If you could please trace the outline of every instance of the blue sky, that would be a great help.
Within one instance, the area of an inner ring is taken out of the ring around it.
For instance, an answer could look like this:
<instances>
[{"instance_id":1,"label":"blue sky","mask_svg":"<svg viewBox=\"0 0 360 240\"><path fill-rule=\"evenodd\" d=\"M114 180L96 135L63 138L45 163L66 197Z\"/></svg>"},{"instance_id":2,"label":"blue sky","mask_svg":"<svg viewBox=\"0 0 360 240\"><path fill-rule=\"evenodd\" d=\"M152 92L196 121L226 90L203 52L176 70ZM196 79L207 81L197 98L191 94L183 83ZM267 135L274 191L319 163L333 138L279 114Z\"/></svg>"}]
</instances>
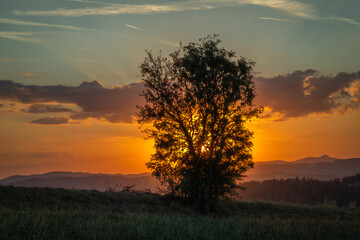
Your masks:
<instances>
[{"instance_id":1,"label":"blue sky","mask_svg":"<svg viewBox=\"0 0 360 240\"><path fill-rule=\"evenodd\" d=\"M99 80L106 86L121 85L139 81L138 67L145 55L145 49L167 53L176 50L179 41L186 43L207 35L217 33L223 41L224 46L256 61L255 71L264 76L272 76L278 73L288 73L298 70L314 69L324 74L333 74L344 71L349 72L357 71L360 61L360 3L356 1L301 1L279 0L235 0L223 1L215 0L193 1L94 1L76 0L70 1L48 0L2 0L1 4L0 35L0 70L2 79L9 79L25 83L42 84L58 84L77 85L86 80Z\"/></svg>"}]
</instances>

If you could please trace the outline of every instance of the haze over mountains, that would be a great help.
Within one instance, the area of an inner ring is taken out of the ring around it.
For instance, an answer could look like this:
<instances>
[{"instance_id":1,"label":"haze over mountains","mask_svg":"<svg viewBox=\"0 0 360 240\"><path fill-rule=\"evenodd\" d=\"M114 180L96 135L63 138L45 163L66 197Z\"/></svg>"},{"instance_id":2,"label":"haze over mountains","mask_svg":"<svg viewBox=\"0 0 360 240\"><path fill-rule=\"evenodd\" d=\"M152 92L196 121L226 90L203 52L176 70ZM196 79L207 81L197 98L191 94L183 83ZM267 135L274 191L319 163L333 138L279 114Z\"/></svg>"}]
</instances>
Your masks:
<instances>
[{"instance_id":1,"label":"haze over mountains","mask_svg":"<svg viewBox=\"0 0 360 240\"><path fill-rule=\"evenodd\" d=\"M119 174L100 174L76 172L48 172L50 173L31 175L14 175L0 180L0 185L7 185L31 187L45 187L75 189L81 189L105 191L108 190L121 191L124 187L134 185L134 190L143 190L155 192L159 191L160 184L150 173L132 174L127 175ZM325 155L318 157L309 157L290 162L280 160L264 162L256 162L255 167L247 172L244 181L259 181L273 179L302 177L323 180L327 180L354 175L360 172L360 158L340 159Z\"/></svg>"},{"instance_id":2,"label":"haze over mountains","mask_svg":"<svg viewBox=\"0 0 360 240\"><path fill-rule=\"evenodd\" d=\"M354 175L360 172L360 158L356 158L342 159L329 157L328 155L323 155L319 157L309 157L290 162L280 160L264 162L259 162L255 163L255 167L246 173L247 177L244 181L259 181L271 179L282 179L298 177L311 178L321 180L327 180Z\"/></svg>"},{"instance_id":3,"label":"haze over mountains","mask_svg":"<svg viewBox=\"0 0 360 240\"><path fill-rule=\"evenodd\" d=\"M28 175L24 176L20 175L16 175L0 180L0 185L7 185L29 187L49 187L54 188L77 189L95 190L104 191L120 191L125 187L134 185L134 190L149 190L153 192L158 191L159 184L155 178L150 173L130 174L129 175L115 174L88 173L76 172L50 172L44 174Z\"/></svg>"},{"instance_id":4,"label":"haze over mountains","mask_svg":"<svg viewBox=\"0 0 360 240\"><path fill-rule=\"evenodd\" d=\"M293 161L276 160L263 162L256 162L256 164L261 164L280 163L292 164L303 163L311 163L328 162L333 162L336 160L343 160L345 159L335 158L331 157L326 154L323 155L319 157L308 157L300 159Z\"/></svg>"}]
</instances>

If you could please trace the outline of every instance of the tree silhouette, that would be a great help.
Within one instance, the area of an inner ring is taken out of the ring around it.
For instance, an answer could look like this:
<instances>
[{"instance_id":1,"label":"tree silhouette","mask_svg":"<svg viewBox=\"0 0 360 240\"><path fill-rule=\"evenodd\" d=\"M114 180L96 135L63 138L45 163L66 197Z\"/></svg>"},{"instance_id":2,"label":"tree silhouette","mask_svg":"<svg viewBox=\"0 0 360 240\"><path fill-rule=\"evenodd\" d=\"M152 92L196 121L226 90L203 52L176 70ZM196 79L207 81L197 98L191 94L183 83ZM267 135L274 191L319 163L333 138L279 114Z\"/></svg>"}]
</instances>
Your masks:
<instances>
[{"instance_id":1,"label":"tree silhouette","mask_svg":"<svg viewBox=\"0 0 360 240\"><path fill-rule=\"evenodd\" d=\"M150 160L146 165L159 180L162 184L166 185L172 194L188 197L194 206L208 214L212 203L216 200L234 192L238 186L238 180L242 178L245 171L253 167L252 154L252 138L253 134L245 125L252 117L257 117L262 110L253 106L253 102L255 95L253 77L251 73L254 62L242 57L236 60L236 53L219 47L220 41L216 35L199 39L200 43L180 44L180 49L172 53L166 58L159 55L155 56L147 50L147 56L140 67L144 85L143 95L146 100L146 105L139 107L139 123L153 123L152 127L144 130L149 138L153 138L155 142L155 151Z\"/></svg>"}]
</instances>

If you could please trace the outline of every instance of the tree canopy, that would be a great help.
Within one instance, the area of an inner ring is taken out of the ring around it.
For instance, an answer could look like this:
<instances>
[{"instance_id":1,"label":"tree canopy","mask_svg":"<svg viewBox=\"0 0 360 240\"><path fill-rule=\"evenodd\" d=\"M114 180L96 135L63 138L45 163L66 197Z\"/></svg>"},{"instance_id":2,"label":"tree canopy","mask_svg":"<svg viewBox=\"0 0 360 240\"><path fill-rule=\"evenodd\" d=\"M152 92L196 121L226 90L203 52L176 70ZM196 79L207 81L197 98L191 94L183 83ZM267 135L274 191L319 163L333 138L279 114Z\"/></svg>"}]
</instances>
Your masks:
<instances>
[{"instance_id":1,"label":"tree canopy","mask_svg":"<svg viewBox=\"0 0 360 240\"><path fill-rule=\"evenodd\" d=\"M152 127L144 130L149 138L153 138L155 142L155 151L150 160L146 165L159 180L165 185L172 194L188 197L196 207L207 213L210 209L213 201L233 193L238 187L238 181L242 178L245 171L253 167L252 154L252 141L253 133L246 127L246 123L261 112L261 108L257 108L253 104L255 93L252 71L254 62L243 57L237 58L235 52L226 50L218 45L222 42L215 35L200 39L198 43L180 44L179 50L170 54L168 58L153 54L147 50L147 56L140 67L144 86L142 94L145 98L146 104L139 108L139 123L152 123Z\"/></svg>"}]
</instances>

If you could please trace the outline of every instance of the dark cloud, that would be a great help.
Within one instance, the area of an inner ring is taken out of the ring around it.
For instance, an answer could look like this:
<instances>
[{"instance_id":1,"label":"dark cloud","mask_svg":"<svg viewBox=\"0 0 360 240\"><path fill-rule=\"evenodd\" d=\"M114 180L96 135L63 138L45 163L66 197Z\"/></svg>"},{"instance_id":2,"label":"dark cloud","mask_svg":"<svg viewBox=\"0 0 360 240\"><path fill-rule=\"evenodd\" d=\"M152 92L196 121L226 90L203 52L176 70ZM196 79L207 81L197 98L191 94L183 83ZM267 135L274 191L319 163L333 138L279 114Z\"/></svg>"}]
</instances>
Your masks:
<instances>
[{"instance_id":1,"label":"dark cloud","mask_svg":"<svg viewBox=\"0 0 360 240\"><path fill-rule=\"evenodd\" d=\"M313 70L308 70L304 71L296 71L290 74L284 75L278 75L272 78L257 77L255 80L257 93L256 104L270 107L272 111L282 114L284 118L305 116L314 113L328 113L339 110L344 111L350 108L354 109L359 107L359 87L354 84L360 80L360 72L354 73L341 73L331 76L322 76Z\"/></svg>"},{"instance_id":2,"label":"dark cloud","mask_svg":"<svg viewBox=\"0 0 360 240\"><path fill-rule=\"evenodd\" d=\"M34 104L30 106L29 107L26 111L26 112L31 113L48 113L65 112L73 112L73 110L65 107L61 105L57 105L51 104L53 105L39 104Z\"/></svg>"},{"instance_id":3,"label":"dark cloud","mask_svg":"<svg viewBox=\"0 0 360 240\"><path fill-rule=\"evenodd\" d=\"M139 94L143 88L143 83L135 83L123 86L116 86L112 88L105 88L99 81L84 82L78 86L65 86L61 85L53 86L26 85L3 79L0 83L0 99L20 102L26 104L31 104L26 112L33 113L48 113L69 112L68 117L48 117L32 121L32 123L43 124L63 124L70 123L76 120L82 120L90 118L102 119L112 123L126 122L131 123L136 112L136 105L144 105L144 99ZM272 78L256 77L255 80L257 93L256 104L271 108L272 112L263 115L263 117L269 117L277 114L281 116L277 120L285 119L289 117L297 117L306 116L313 113L329 113L335 111L340 111L344 112L349 109L357 109L360 104L360 91L359 87L360 73L341 73L331 76L321 76L314 69L304 71L298 71L285 75L278 75ZM60 104L74 104L82 109L76 112Z\"/></svg>"},{"instance_id":4,"label":"dark cloud","mask_svg":"<svg viewBox=\"0 0 360 240\"><path fill-rule=\"evenodd\" d=\"M32 123L37 124L54 125L64 124L69 123L69 118L65 117L47 117L39 119L29 122Z\"/></svg>"},{"instance_id":5,"label":"dark cloud","mask_svg":"<svg viewBox=\"0 0 360 240\"><path fill-rule=\"evenodd\" d=\"M84 82L78 86L61 86L63 85L51 86L26 85L3 79L0 83L0 99L9 100L14 100L26 104L38 104L50 102L77 104L82 110L69 116L72 119L84 119L91 118L104 119L110 122L116 123L121 122L131 123L133 121L132 116L134 116L136 111L136 105L143 103L143 99L138 93L142 91L143 83L134 83L123 86L116 86L112 88L105 88L99 81ZM60 109L57 107L32 107L33 110L38 110L46 112L46 110L53 110L53 112ZM53 122L54 118L49 119L41 119L33 121L33 123ZM31 105L29 110L31 110Z\"/></svg>"}]
</instances>

